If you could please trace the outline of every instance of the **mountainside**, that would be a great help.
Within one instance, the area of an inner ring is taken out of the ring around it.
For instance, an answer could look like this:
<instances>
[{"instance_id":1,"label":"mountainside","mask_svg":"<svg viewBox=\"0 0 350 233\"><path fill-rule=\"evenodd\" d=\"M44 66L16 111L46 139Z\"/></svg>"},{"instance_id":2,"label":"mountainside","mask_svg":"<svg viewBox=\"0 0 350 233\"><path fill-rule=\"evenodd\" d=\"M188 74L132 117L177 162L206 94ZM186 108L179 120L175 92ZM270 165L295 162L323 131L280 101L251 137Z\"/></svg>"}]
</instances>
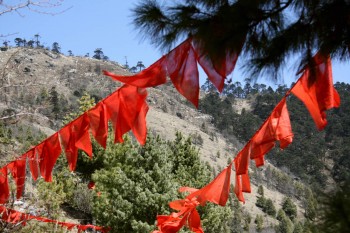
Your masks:
<instances>
[{"instance_id":1,"label":"mountainside","mask_svg":"<svg viewBox=\"0 0 350 233\"><path fill-rule=\"evenodd\" d=\"M0 157L2 166L34 145L53 133L63 126L64 117L70 112L75 111L78 107L78 100L86 91L97 102L108 95L121 85L102 75L102 70L107 70L119 74L128 75L130 72L115 62L105 61L82 57L65 56L43 49L19 48L11 48L6 51L0 51L1 82L0 87ZM243 146L247 139L259 126L259 120L251 125L252 129L239 135L234 135L226 131L220 130L213 115L205 114L202 106L200 111L193 108L174 88L170 83L156 88L149 88L149 96L147 100L150 106L147 120L149 132L156 134L167 140L174 140L176 131L180 131L186 136L191 136L193 143L200 149L200 157L212 167L215 174L222 170ZM288 174L268 162L264 166L258 169L251 165L250 175L253 183L251 194L245 194L246 204L242 206L250 215L253 220L259 215L263 216L263 224L266 229L273 225L277 225L279 221L262 211L256 204L261 194L258 194L258 186L263 186L265 191L263 195L266 199L270 199L277 210L281 208L284 197L290 197L297 206L297 219L302 220L313 197L312 191L288 171ZM244 118L244 114L254 114L253 100L238 99L233 106L235 114ZM251 232L255 231L255 222L250 220ZM260 113L269 114L266 109L262 109ZM243 125L232 125L229 127L238 128ZM205 99L209 94L201 93ZM275 166L280 164L274 160Z\"/></svg>"}]
</instances>

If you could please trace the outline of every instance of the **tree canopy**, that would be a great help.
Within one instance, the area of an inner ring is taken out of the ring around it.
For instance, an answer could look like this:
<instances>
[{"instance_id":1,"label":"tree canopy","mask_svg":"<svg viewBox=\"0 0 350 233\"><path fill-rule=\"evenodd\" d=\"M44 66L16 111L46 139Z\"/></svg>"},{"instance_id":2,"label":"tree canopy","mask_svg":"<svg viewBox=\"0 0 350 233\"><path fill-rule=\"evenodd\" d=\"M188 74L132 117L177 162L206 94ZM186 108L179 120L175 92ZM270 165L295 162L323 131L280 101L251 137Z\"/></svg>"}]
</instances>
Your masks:
<instances>
[{"instance_id":1,"label":"tree canopy","mask_svg":"<svg viewBox=\"0 0 350 233\"><path fill-rule=\"evenodd\" d=\"M200 44L212 59L225 57L225 53L239 53L241 49L245 56L245 70L254 75L260 75L266 73L277 79L281 69L291 57L297 56L301 66L312 62L311 57L317 50L324 54L328 54L342 61L349 59L350 45L350 25L349 21L350 9L350 0L344 0L220 0L216 1L210 0L185 0L174 3L154 0L142 0L133 10L134 23L143 35L150 38L152 43L161 48L169 48L181 39L191 36L195 42Z\"/></svg>"}]
</instances>

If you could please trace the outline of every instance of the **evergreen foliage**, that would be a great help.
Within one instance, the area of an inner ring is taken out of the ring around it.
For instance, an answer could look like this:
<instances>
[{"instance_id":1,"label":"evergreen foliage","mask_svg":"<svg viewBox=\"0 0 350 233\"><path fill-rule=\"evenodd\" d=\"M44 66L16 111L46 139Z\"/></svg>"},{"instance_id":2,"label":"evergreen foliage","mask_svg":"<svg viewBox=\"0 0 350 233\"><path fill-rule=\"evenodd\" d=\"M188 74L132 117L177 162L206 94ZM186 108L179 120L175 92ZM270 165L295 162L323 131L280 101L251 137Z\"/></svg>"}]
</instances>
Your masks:
<instances>
[{"instance_id":1,"label":"evergreen foliage","mask_svg":"<svg viewBox=\"0 0 350 233\"><path fill-rule=\"evenodd\" d=\"M109 60L108 56L104 55L104 51L103 53L102 48L96 48L94 51L93 59L94 58L98 60Z\"/></svg>"},{"instance_id":2,"label":"evergreen foliage","mask_svg":"<svg viewBox=\"0 0 350 233\"><path fill-rule=\"evenodd\" d=\"M55 119L57 120L59 118L60 110L59 101L58 92L57 92L55 87L52 87L49 93L49 98L52 110L51 110L54 115Z\"/></svg>"},{"instance_id":3,"label":"evergreen foliage","mask_svg":"<svg viewBox=\"0 0 350 233\"><path fill-rule=\"evenodd\" d=\"M336 181L338 186L345 188L349 187L350 171L349 155L350 151L350 121L349 114L350 98L348 94L350 90L350 84L336 83L335 86L341 97L342 103L338 109L333 109L327 113L328 124L324 132L318 132L310 115L302 102L292 95L288 97L287 104L291 119L294 136L293 142L289 147L282 151L277 148L273 149L266 157L273 164L289 172L290 176L278 172L273 169L265 174L269 183L284 193L301 199L305 210L305 217L309 220L313 221L320 216L320 207L312 191L321 192L328 181L324 171L331 168L332 178ZM221 96L211 88L207 82L203 87L207 92L206 96L202 99L200 105L201 111L212 115L214 125L223 132L229 133L236 136L243 141L249 140L262 121L268 117L275 105L281 99L288 88L280 85L275 91L259 84L250 85L249 94L244 90L238 95L232 93L239 93L242 85L235 85L228 83L226 87L230 87L229 91L225 90ZM297 208L290 199L284 202L284 207L277 215L280 221L278 228L280 232L293 232L291 221L281 217L281 212L289 219L295 219ZM231 105L237 98L245 98L253 102L253 107L251 112L244 110L240 114L233 111L230 105L224 105L225 101L231 101ZM256 205L266 212L267 199L262 195L264 191L259 188L259 194ZM315 231L315 226L309 223L302 227L304 232ZM310 184L311 189L301 186L299 179L303 182ZM221 121L229 122L229 126L220 128ZM331 167L327 164L330 158L335 165ZM300 231L299 226L294 227L296 232ZM252 178L256 177L254 172Z\"/></svg>"},{"instance_id":4,"label":"evergreen foliage","mask_svg":"<svg viewBox=\"0 0 350 233\"><path fill-rule=\"evenodd\" d=\"M54 42L52 45L52 49L51 50L55 53L60 54L61 52L61 48L58 42Z\"/></svg>"},{"instance_id":5,"label":"evergreen foliage","mask_svg":"<svg viewBox=\"0 0 350 233\"><path fill-rule=\"evenodd\" d=\"M260 196L264 196L264 189L262 185L259 185L258 187L258 191L257 192Z\"/></svg>"},{"instance_id":6,"label":"evergreen foliage","mask_svg":"<svg viewBox=\"0 0 350 233\"><path fill-rule=\"evenodd\" d=\"M258 188L258 194L260 195L257 199L256 206L262 209L262 211L273 217L275 217L276 213L276 209L274 205L272 200L264 197L264 190L262 186L260 185Z\"/></svg>"},{"instance_id":7,"label":"evergreen foliage","mask_svg":"<svg viewBox=\"0 0 350 233\"><path fill-rule=\"evenodd\" d=\"M315 224L316 228L321 232L329 233L344 232L350 232L350 195L349 197L350 189L350 185L348 184L343 186L343 188L334 191L334 192L327 195L323 196L321 203L320 213L321 224Z\"/></svg>"},{"instance_id":8,"label":"evergreen foliage","mask_svg":"<svg viewBox=\"0 0 350 233\"><path fill-rule=\"evenodd\" d=\"M220 97L217 92L209 92L204 98L200 100L199 109L204 113L212 115L212 122L221 132L224 135L229 139L231 138L230 136L234 135L243 140L248 140L255 131L258 126L258 119L254 115L247 111L243 110L241 114L237 114L232 107L234 99L230 97ZM237 127L238 124L242 127Z\"/></svg>"},{"instance_id":9,"label":"evergreen foliage","mask_svg":"<svg viewBox=\"0 0 350 233\"><path fill-rule=\"evenodd\" d=\"M313 189L322 190L323 185L326 185L327 177L323 171L326 169L326 162L328 158L332 159L335 163L331 170L332 176L340 185L350 178L350 157L348 156L350 152L350 119L349 114L350 98L348 94L350 90L350 85L343 83L336 83L335 86L341 97L342 103L338 109L334 109L328 112L328 124L325 131L318 132L310 115L302 102L292 95L288 99L287 104L290 115L294 137L293 142L289 147L282 151L277 148L274 149L265 157L276 166L285 168L305 182L310 183ZM225 94L220 96L216 91L209 91L211 87L206 87L208 84L203 85L208 92L200 102L200 110L212 116L212 121L217 128L225 135L229 138L237 137L244 142L250 139L263 121L268 117L274 107L281 99L288 88L285 86L279 86L275 91L263 85L257 84L252 85L250 91L250 95L245 92L240 96L245 96L253 101L253 107L251 112L243 109L241 113L237 113L233 110L232 106L237 96L234 96L230 93L237 93L238 87L243 85L234 84L227 84L232 89ZM280 180L281 190L289 190L285 186L291 185L290 183Z\"/></svg>"},{"instance_id":10,"label":"evergreen foliage","mask_svg":"<svg viewBox=\"0 0 350 233\"><path fill-rule=\"evenodd\" d=\"M263 211L267 213L269 215L273 217L277 216L276 215L276 209L274 205L272 200L268 198L265 203L265 208L264 206Z\"/></svg>"},{"instance_id":11,"label":"evergreen foliage","mask_svg":"<svg viewBox=\"0 0 350 233\"><path fill-rule=\"evenodd\" d=\"M238 53L243 45L245 68L253 74L267 74L277 80L280 70L291 57L298 57L298 61L302 61L300 65L310 62L311 57L315 51L320 51L324 54L329 54L343 61L350 58L349 46L350 42L348 18L350 6L349 0L312 1L302 0L290 0L286 1L276 0L266 0L262 1L250 0L238 0L234 1L226 0L215 1L209 0L181 1L174 3L167 3L155 0L143 0L133 9L134 15L134 24L144 36L148 37L155 46L162 48L167 48L190 35L208 54L210 58L220 66L220 61L224 60L227 52Z\"/></svg>"},{"instance_id":12,"label":"evergreen foliage","mask_svg":"<svg viewBox=\"0 0 350 233\"><path fill-rule=\"evenodd\" d=\"M256 215L255 224L256 224L256 228L257 232L261 232L263 228L263 216L261 215Z\"/></svg>"},{"instance_id":13,"label":"evergreen foliage","mask_svg":"<svg viewBox=\"0 0 350 233\"><path fill-rule=\"evenodd\" d=\"M148 136L147 144L142 147L132 142L131 138L127 138L123 144L109 145L103 156L104 163L103 168L96 170L93 175L93 179L96 183L96 190L101 194L94 199L93 215L98 222L112 227L113 232L149 232L154 228L156 214L169 214L171 210L167 207L169 202L181 198L177 190L180 186L187 186L200 188L207 184L212 178L210 168L200 162L197 149L191 143L191 139L186 139L178 132L175 140L170 142L166 142L157 137ZM232 210L228 207L219 207L215 205L209 205L201 209L203 220L203 227L206 232L229 232L229 219L232 218Z\"/></svg>"},{"instance_id":14,"label":"evergreen foliage","mask_svg":"<svg viewBox=\"0 0 350 233\"><path fill-rule=\"evenodd\" d=\"M303 226L300 222L296 222L294 225L293 233L303 233Z\"/></svg>"},{"instance_id":15,"label":"evergreen foliage","mask_svg":"<svg viewBox=\"0 0 350 233\"><path fill-rule=\"evenodd\" d=\"M284 199L282 204L282 208L286 215L292 220L294 220L296 218L297 214L297 207L292 201L289 197L288 197Z\"/></svg>"}]
</instances>

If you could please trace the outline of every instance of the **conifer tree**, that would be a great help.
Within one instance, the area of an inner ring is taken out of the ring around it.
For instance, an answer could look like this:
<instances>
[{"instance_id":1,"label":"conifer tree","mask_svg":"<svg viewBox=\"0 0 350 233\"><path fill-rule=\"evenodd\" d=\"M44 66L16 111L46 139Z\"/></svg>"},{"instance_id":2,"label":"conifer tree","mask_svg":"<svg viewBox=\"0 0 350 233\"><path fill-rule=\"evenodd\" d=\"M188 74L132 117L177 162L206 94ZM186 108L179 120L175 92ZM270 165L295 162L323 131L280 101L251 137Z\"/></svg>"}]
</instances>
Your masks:
<instances>
[{"instance_id":1,"label":"conifer tree","mask_svg":"<svg viewBox=\"0 0 350 233\"><path fill-rule=\"evenodd\" d=\"M294 220L296 218L297 214L297 207L288 196L287 198L285 198L282 204L282 208L287 216L292 220Z\"/></svg>"},{"instance_id":2,"label":"conifer tree","mask_svg":"<svg viewBox=\"0 0 350 233\"><path fill-rule=\"evenodd\" d=\"M216 1L208 0L182 1L175 3L165 3L159 0L143 0L134 9L134 23L143 35L149 37L156 46L163 48L167 48L190 35L199 43L214 61L222 61L225 57L225 52L239 52L242 45L245 55L242 59L247 61L244 67L254 75L250 76L255 78L257 74L266 73L277 79L280 69L290 57L297 57L302 64L311 63L310 59L317 50L324 54L329 54L344 61L350 58L350 36L349 32L350 28L348 21L350 6L349 0L312 1L302 0L266 0L262 1L252 0L239 0L235 1L223 0Z\"/></svg>"},{"instance_id":3,"label":"conifer tree","mask_svg":"<svg viewBox=\"0 0 350 233\"><path fill-rule=\"evenodd\" d=\"M49 98L51 106L51 112L53 113L56 120L59 118L60 110L59 101L58 92L56 91L56 87L52 87L50 90L49 94Z\"/></svg>"},{"instance_id":4,"label":"conifer tree","mask_svg":"<svg viewBox=\"0 0 350 233\"><path fill-rule=\"evenodd\" d=\"M257 232L261 232L263 228L263 216L262 216L258 214L257 216L256 214L255 225L256 223L256 228Z\"/></svg>"}]
</instances>

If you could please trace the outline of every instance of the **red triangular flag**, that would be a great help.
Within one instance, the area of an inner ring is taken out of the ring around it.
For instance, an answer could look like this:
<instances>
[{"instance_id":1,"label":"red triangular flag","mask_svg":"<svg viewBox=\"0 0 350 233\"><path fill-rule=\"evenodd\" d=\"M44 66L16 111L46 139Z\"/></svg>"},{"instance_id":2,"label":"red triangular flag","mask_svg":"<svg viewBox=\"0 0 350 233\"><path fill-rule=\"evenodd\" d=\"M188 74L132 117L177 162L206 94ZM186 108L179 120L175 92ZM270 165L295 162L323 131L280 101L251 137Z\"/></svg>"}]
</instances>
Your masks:
<instances>
[{"instance_id":1,"label":"red triangular flag","mask_svg":"<svg viewBox=\"0 0 350 233\"><path fill-rule=\"evenodd\" d=\"M197 233L204 233L203 228L202 230L200 218L198 211L195 208L191 213L188 219L188 226L191 231Z\"/></svg>"},{"instance_id":2,"label":"red triangular flag","mask_svg":"<svg viewBox=\"0 0 350 233\"><path fill-rule=\"evenodd\" d=\"M85 112L84 114L64 127L59 132L61 139L62 144L65 150L65 154L71 171L75 171L77 161L78 153L78 148L84 151L92 158L92 147L89 132L88 130L90 126L89 118Z\"/></svg>"},{"instance_id":3,"label":"red triangular flag","mask_svg":"<svg viewBox=\"0 0 350 233\"><path fill-rule=\"evenodd\" d=\"M275 146L275 141L279 140L281 149L283 149L289 145L292 142L293 136L289 115L287 108L286 101L286 97L284 97L278 104L274 109L269 117L251 139L251 145L250 158L255 159L257 167L258 166L264 165L263 156L271 150Z\"/></svg>"},{"instance_id":4,"label":"red triangular flag","mask_svg":"<svg viewBox=\"0 0 350 233\"><path fill-rule=\"evenodd\" d=\"M236 175L246 174L248 171L249 164L250 158L250 150L251 144L252 143L248 142L245 147L241 150L235 158L234 161L236 173Z\"/></svg>"},{"instance_id":5,"label":"red triangular flag","mask_svg":"<svg viewBox=\"0 0 350 233\"><path fill-rule=\"evenodd\" d=\"M106 145L108 133L108 115L107 110L103 102L100 102L92 109L87 113L89 117L90 123L90 127L92 134L95 138L98 143L104 148L106 148Z\"/></svg>"},{"instance_id":6,"label":"red triangular flag","mask_svg":"<svg viewBox=\"0 0 350 233\"><path fill-rule=\"evenodd\" d=\"M109 115L114 127L115 135L115 142L123 142L122 136L126 133L131 130L134 132L136 138L139 140L140 144L144 144L146 136L146 121L145 119L148 108L147 103L145 102L147 95L147 91L144 89L128 85L124 85L117 91L117 95L113 95L106 99L104 102L107 108Z\"/></svg>"},{"instance_id":7,"label":"red triangular flag","mask_svg":"<svg viewBox=\"0 0 350 233\"><path fill-rule=\"evenodd\" d=\"M70 171L74 171L76 167L78 153L78 149L75 145L76 137L77 136L73 134L71 128L71 124L68 124L59 131L59 133L61 140L62 145L64 148L64 150L68 164Z\"/></svg>"},{"instance_id":8,"label":"red triangular flag","mask_svg":"<svg viewBox=\"0 0 350 233\"><path fill-rule=\"evenodd\" d=\"M46 182L51 182L52 180L52 171L55 164L61 152L61 147L59 142L58 133L56 133L47 139L42 143L35 148L37 152L39 161L40 172L42 177L43 177Z\"/></svg>"},{"instance_id":9,"label":"red triangular flag","mask_svg":"<svg viewBox=\"0 0 350 233\"><path fill-rule=\"evenodd\" d=\"M146 142L147 133L146 118L147 113L149 109L149 108L146 102L145 101L141 108L139 113L138 113L136 118L132 124L133 125L132 130L133 133L141 145L144 145Z\"/></svg>"},{"instance_id":10,"label":"red triangular flag","mask_svg":"<svg viewBox=\"0 0 350 233\"><path fill-rule=\"evenodd\" d=\"M214 180L204 187L195 192L192 193L185 198L190 199L192 199L196 197L199 203L203 205L208 201L222 206L225 206L229 196L230 190L230 179L231 173L232 163L222 171Z\"/></svg>"},{"instance_id":11,"label":"red triangular flag","mask_svg":"<svg viewBox=\"0 0 350 233\"><path fill-rule=\"evenodd\" d=\"M166 81L166 69L165 58L164 56L146 69L134 75L130 76L125 76L117 75L107 71L102 72L113 79L122 82L129 85L146 88L147 87L154 87L165 83Z\"/></svg>"},{"instance_id":12,"label":"red triangular flag","mask_svg":"<svg viewBox=\"0 0 350 233\"><path fill-rule=\"evenodd\" d=\"M249 178L248 173L247 174L237 175L236 173L236 181L234 191L239 201L245 203L245 198L244 200L243 192L245 192L250 193L251 191L250 182Z\"/></svg>"},{"instance_id":13,"label":"red triangular flag","mask_svg":"<svg viewBox=\"0 0 350 233\"><path fill-rule=\"evenodd\" d=\"M86 113L84 113L84 114L74 121L72 125L72 131L76 136L75 146L80 149L84 151L91 159L92 157L92 146L89 132L90 124L89 119Z\"/></svg>"},{"instance_id":14,"label":"red triangular flag","mask_svg":"<svg viewBox=\"0 0 350 233\"><path fill-rule=\"evenodd\" d=\"M224 86L224 82L226 78L226 76L230 74L233 70L236 64L240 51L232 53L233 52L227 52L225 57L223 57L220 61L216 61L214 64L212 57L211 59L208 54L202 49L201 49L199 44L198 43L194 43L195 53L196 51L198 62L201 66L205 72L207 74L208 78L218 90L220 92L222 92Z\"/></svg>"},{"instance_id":15,"label":"red triangular flag","mask_svg":"<svg viewBox=\"0 0 350 233\"><path fill-rule=\"evenodd\" d=\"M193 48L191 44L191 39L187 39L187 40L170 52L167 56L167 70L170 77L173 83L176 88L180 93L197 107L198 107L199 89L199 76L195 53Z\"/></svg>"},{"instance_id":16,"label":"red triangular flag","mask_svg":"<svg viewBox=\"0 0 350 233\"><path fill-rule=\"evenodd\" d=\"M8 171L6 166L0 169L0 204L5 204L9 198L10 193L9 189L8 178Z\"/></svg>"},{"instance_id":17,"label":"red triangular flag","mask_svg":"<svg viewBox=\"0 0 350 233\"><path fill-rule=\"evenodd\" d=\"M120 132L124 132L124 133L128 132L131 128L127 123L119 124L124 120L120 119L122 110L121 112L122 107L120 97L120 90L125 86L127 85L123 85L122 87L118 89L118 90L103 101L107 110L108 115L107 118L110 119L113 125L115 137L114 139L114 143L118 143L117 142L121 143L124 141Z\"/></svg>"},{"instance_id":18,"label":"red triangular flag","mask_svg":"<svg viewBox=\"0 0 350 233\"><path fill-rule=\"evenodd\" d=\"M10 170L13 177L15 181L17 189L16 196L17 199L19 199L22 195L24 188L25 181L26 175L26 154L25 154L21 156L21 157L7 165L7 168Z\"/></svg>"},{"instance_id":19,"label":"red triangular flag","mask_svg":"<svg viewBox=\"0 0 350 233\"><path fill-rule=\"evenodd\" d=\"M29 165L33 180L36 181L39 175L39 162L37 156L35 152L35 148L33 148L26 153L26 158L27 156Z\"/></svg>"},{"instance_id":20,"label":"red triangular flag","mask_svg":"<svg viewBox=\"0 0 350 233\"><path fill-rule=\"evenodd\" d=\"M291 92L299 98L305 105L309 111L319 131L321 130L326 126L327 122L326 115L325 111L335 107L340 107L340 99L339 95L333 85L332 70L331 64L331 60L329 56L325 57L319 53L314 56L314 62L315 66L311 72L310 67L306 67L302 75L292 89ZM311 74L315 75L316 77L315 81L310 85Z\"/></svg>"}]
</instances>

